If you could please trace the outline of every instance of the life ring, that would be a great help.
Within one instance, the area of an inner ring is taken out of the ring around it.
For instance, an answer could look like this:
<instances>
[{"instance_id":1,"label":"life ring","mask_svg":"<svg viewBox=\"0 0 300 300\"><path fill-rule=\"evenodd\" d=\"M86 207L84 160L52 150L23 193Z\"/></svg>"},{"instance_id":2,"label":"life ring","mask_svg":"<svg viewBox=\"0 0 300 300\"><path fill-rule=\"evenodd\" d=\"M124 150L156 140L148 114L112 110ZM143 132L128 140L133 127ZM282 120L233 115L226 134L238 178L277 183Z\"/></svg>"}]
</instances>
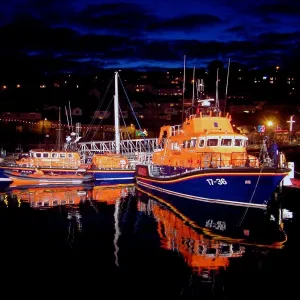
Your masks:
<instances>
[{"instance_id":1,"label":"life ring","mask_svg":"<svg viewBox=\"0 0 300 300\"><path fill-rule=\"evenodd\" d=\"M126 165L126 160L125 159L121 159L120 161L120 165L123 169Z\"/></svg>"}]
</instances>

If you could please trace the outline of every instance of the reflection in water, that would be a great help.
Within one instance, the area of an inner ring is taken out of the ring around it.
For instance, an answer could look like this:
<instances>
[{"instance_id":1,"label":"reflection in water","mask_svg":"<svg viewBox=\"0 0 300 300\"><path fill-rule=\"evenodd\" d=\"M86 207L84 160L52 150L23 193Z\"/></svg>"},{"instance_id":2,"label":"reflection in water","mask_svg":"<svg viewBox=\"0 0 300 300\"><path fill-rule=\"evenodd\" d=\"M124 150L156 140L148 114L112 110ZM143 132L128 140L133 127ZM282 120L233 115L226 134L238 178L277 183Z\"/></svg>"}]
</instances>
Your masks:
<instances>
[{"instance_id":1,"label":"reflection in water","mask_svg":"<svg viewBox=\"0 0 300 300\"><path fill-rule=\"evenodd\" d=\"M185 262L190 266L194 274L199 276L203 282L209 282L213 283L215 276L222 270L226 270L233 259L240 258L246 253L246 246L252 246L273 249L281 249L286 241L286 235L277 222L270 220L270 216L260 209L247 209L240 207L198 202L195 201L196 205L189 209L187 203L183 208L182 203L186 202L176 197L162 198L137 188L137 193L140 199L138 209L148 215L152 214L157 222L157 229L160 239L162 247L169 250L180 253L184 258ZM182 208L180 211L178 207Z\"/></svg>"},{"instance_id":2,"label":"reflection in water","mask_svg":"<svg viewBox=\"0 0 300 300\"><path fill-rule=\"evenodd\" d=\"M48 272L45 266L48 258L48 268L56 261L55 267L62 271L62 280L81 271L89 286L92 279L98 287L100 279L89 275L96 270L101 270L104 278L101 282L103 289L107 288L110 295L139 295L147 290L148 297L164 296L168 299L176 296L193 298L220 295L229 298L239 287L248 289L250 294L260 283L266 285L262 270L267 257L275 257L276 261L268 264L277 265L277 253L285 249L286 236L278 224L277 220L271 221L270 216L262 210L241 208L207 203L186 203L172 197L148 193L137 188L133 185L101 186L89 186L51 187L35 187L24 189L11 189L0 195L0 237L3 245L0 251L9 256L16 248L25 258L22 263L41 262L41 268L37 267L38 272ZM111 281L119 288L109 289Z\"/></svg>"},{"instance_id":3,"label":"reflection in water","mask_svg":"<svg viewBox=\"0 0 300 300\"><path fill-rule=\"evenodd\" d=\"M31 207L38 209L46 209L57 206L76 206L85 201L93 200L99 202L105 202L110 205L115 203L118 200L127 197L129 193L132 193L134 189L134 185L120 185L100 186L83 185L81 186L74 186L64 187L58 186L34 187L23 189L14 188L9 190L10 195L18 199L29 203Z\"/></svg>"},{"instance_id":4,"label":"reflection in water","mask_svg":"<svg viewBox=\"0 0 300 300\"><path fill-rule=\"evenodd\" d=\"M118 244L118 239L121 233L120 231L119 224L119 212L120 202L121 201L117 200L115 206L114 218L115 222L115 229L114 242L115 252L114 250L115 258L115 262L116 266L119 266L118 257L118 253L119 249Z\"/></svg>"},{"instance_id":5,"label":"reflection in water","mask_svg":"<svg viewBox=\"0 0 300 300\"><path fill-rule=\"evenodd\" d=\"M16 199L19 207L20 207L22 203L28 203L31 208L39 210L48 210L57 207L63 207L66 209L68 224L67 244L73 249L73 247L77 234L82 231L82 212L80 208L82 204L87 203L92 207L97 214L99 214L99 209L96 203L104 203L110 206L115 205L114 214L114 224L115 228L114 239L115 252L114 250L115 259L115 263L118 267L118 242L121 232L119 225L120 204L125 198L134 193L134 185L119 185L99 186L84 185L82 186L67 186L69 187L56 186L17 188L10 189L8 193L2 195L4 204L9 205L9 194L12 206Z\"/></svg>"},{"instance_id":6,"label":"reflection in water","mask_svg":"<svg viewBox=\"0 0 300 300\"><path fill-rule=\"evenodd\" d=\"M221 268L226 269L229 264L229 258L241 257L245 251L245 247L217 240L211 240L203 234L199 233L179 217L169 210L167 210L158 203L150 198L147 206L144 202L139 202L139 210L149 214L149 209L150 209L158 223L158 231L161 241L162 247L174 251L178 251L184 258L187 264L192 268L193 272L200 276L205 280L210 281L213 273Z\"/></svg>"}]
</instances>

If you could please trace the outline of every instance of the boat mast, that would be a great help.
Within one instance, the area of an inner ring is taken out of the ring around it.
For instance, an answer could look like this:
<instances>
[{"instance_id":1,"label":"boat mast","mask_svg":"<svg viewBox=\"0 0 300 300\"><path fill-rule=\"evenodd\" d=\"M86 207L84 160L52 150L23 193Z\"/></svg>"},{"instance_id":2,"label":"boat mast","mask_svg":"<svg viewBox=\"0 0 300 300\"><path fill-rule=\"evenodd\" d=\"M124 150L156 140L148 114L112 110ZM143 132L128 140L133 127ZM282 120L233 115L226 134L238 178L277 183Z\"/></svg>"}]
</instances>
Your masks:
<instances>
[{"instance_id":1,"label":"boat mast","mask_svg":"<svg viewBox=\"0 0 300 300\"><path fill-rule=\"evenodd\" d=\"M217 72L216 85L216 98L215 105L216 109L219 109L219 99L218 95L219 97L218 93L219 95L218 90L219 74L219 68L217 68Z\"/></svg>"},{"instance_id":2,"label":"boat mast","mask_svg":"<svg viewBox=\"0 0 300 300\"><path fill-rule=\"evenodd\" d=\"M230 57L229 59L227 73L226 89L225 92L225 107L224 109L226 113L227 100L228 88L229 75L230 65Z\"/></svg>"},{"instance_id":3,"label":"boat mast","mask_svg":"<svg viewBox=\"0 0 300 300\"><path fill-rule=\"evenodd\" d=\"M71 133L73 132L72 116L72 113L70 101L69 102L69 109L70 119Z\"/></svg>"},{"instance_id":4,"label":"boat mast","mask_svg":"<svg viewBox=\"0 0 300 300\"><path fill-rule=\"evenodd\" d=\"M192 103L192 113L193 115L193 110L195 99L195 67L194 65L193 72L193 78L192 82L193 84L193 88Z\"/></svg>"},{"instance_id":5,"label":"boat mast","mask_svg":"<svg viewBox=\"0 0 300 300\"><path fill-rule=\"evenodd\" d=\"M61 144L62 140L61 131L61 107L58 108L59 112L58 127L57 142L57 147L60 152L61 149Z\"/></svg>"},{"instance_id":6,"label":"boat mast","mask_svg":"<svg viewBox=\"0 0 300 300\"><path fill-rule=\"evenodd\" d=\"M120 152L120 134L119 115L119 104L118 85L118 72L115 72L115 86L114 105L114 112L115 130L115 135L116 153L119 154Z\"/></svg>"},{"instance_id":7,"label":"boat mast","mask_svg":"<svg viewBox=\"0 0 300 300\"><path fill-rule=\"evenodd\" d=\"M186 55L184 55L184 67L183 82L183 89L182 96L183 94L182 105L182 123L184 119L184 102L185 96L184 98L185 90L185 80L186 74L185 76L186 62Z\"/></svg>"}]
</instances>

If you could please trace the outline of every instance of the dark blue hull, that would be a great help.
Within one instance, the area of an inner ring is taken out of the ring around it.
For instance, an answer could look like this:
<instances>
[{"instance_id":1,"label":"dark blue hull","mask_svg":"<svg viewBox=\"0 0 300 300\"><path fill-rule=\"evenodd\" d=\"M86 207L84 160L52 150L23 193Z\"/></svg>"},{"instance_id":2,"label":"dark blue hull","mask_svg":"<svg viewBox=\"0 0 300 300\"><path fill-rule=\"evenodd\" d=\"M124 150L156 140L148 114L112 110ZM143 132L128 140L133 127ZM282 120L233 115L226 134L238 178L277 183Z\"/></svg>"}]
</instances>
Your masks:
<instances>
[{"instance_id":1,"label":"dark blue hull","mask_svg":"<svg viewBox=\"0 0 300 300\"><path fill-rule=\"evenodd\" d=\"M89 172L87 173L93 174L94 178L96 182L111 184L124 183L134 183L135 181L135 170L121 170L123 169L117 170L97 170L91 169L87 171Z\"/></svg>"},{"instance_id":2,"label":"dark blue hull","mask_svg":"<svg viewBox=\"0 0 300 300\"><path fill-rule=\"evenodd\" d=\"M138 165L137 168L137 185L146 188L162 192L166 194L197 201L201 201L225 204L249 206L250 207L259 207L264 208L272 197L276 188L288 173L288 169L269 170L249 169L230 170L220 169L200 170L196 172L189 172L174 176L157 177L149 175L150 174L147 166Z\"/></svg>"},{"instance_id":3,"label":"dark blue hull","mask_svg":"<svg viewBox=\"0 0 300 300\"><path fill-rule=\"evenodd\" d=\"M1 191L10 186L10 185L13 181L7 176L4 174L2 170L0 170L0 191Z\"/></svg>"}]
</instances>

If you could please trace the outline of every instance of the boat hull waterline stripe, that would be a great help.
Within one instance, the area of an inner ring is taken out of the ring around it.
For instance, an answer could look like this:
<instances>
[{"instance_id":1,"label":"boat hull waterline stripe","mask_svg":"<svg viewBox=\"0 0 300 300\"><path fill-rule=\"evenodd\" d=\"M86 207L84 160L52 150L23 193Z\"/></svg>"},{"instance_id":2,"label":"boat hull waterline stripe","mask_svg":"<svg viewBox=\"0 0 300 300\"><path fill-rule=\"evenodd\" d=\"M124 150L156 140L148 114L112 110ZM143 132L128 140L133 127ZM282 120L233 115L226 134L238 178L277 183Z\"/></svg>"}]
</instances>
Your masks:
<instances>
[{"instance_id":1,"label":"boat hull waterline stripe","mask_svg":"<svg viewBox=\"0 0 300 300\"><path fill-rule=\"evenodd\" d=\"M187 198L191 200L202 201L204 202L217 203L232 205L239 206L253 207L265 209L268 206L265 204L259 204L240 202L234 201L230 201L218 199L204 198L190 195L181 193L175 192L145 183L138 180L137 179L137 184L145 187L165 193L176 196L181 197Z\"/></svg>"}]
</instances>

